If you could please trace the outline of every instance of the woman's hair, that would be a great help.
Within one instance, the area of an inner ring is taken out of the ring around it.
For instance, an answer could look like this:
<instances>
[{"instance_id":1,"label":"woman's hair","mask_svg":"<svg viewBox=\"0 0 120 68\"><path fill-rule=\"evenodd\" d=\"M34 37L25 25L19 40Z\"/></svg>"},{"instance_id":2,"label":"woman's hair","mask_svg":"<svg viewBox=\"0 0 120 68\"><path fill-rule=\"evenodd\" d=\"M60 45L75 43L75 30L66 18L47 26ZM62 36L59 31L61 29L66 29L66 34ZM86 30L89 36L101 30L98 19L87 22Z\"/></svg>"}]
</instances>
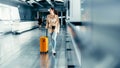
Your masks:
<instances>
[{"instance_id":1,"label":"woman's hair","mask_svg":"<svg viewBox=\"0 0 120 68\"><path fill-rule=\"evenodd\" d=\"M56 15L58 15L58 13L55 9L55 8L52 7L49 9L53 10Z\"/></svg>"},{"instance_id":2,"label":"woman's hair","mask_svg":"<svg viewBox=\"0 0 120 68\"><path fill-rule=\"evenodd\" d=\"M52 6L50 9L55 10Z\"/></svg>"}]
</instances>

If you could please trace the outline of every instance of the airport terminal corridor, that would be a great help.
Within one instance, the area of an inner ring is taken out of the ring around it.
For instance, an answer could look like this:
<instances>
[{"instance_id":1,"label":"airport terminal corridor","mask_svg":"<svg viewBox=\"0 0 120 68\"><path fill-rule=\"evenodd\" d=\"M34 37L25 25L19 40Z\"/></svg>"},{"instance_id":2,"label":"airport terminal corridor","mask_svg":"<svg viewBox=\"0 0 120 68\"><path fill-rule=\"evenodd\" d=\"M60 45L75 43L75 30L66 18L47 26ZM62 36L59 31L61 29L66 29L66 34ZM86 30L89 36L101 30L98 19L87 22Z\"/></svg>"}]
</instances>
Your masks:
<instances>
[{"instance_id":1,"label":"airport terminal corridor","mask_svg":"<svg viewBox=\"0 0 120 68\"><path fill-rule=\"evenodd\" d=\"M119 55L120 49L120 1L118 0L0 0L0 68L120 68L120 53ZM48 37L42 37L46 35L46 28L50 34L47 35ZM48 44L51 40L53 42L52 43L48 45ZM54 48L55 44L57 45L55 50ZM49 35L51 35L51 38L48 36Z\"/></svg>"}]
</instances>

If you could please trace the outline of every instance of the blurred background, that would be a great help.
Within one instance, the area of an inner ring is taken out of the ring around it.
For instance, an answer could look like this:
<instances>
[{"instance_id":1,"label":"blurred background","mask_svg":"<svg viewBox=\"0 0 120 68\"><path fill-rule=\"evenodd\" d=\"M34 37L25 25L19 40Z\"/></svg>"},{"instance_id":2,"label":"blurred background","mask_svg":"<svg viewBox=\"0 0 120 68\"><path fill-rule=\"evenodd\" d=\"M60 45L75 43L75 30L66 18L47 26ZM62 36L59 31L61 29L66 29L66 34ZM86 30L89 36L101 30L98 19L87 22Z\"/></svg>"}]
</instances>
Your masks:
<instances>
[{"instance_id":1,"label":"blurred background","mask_svg":"<svg viewBox=\"0 0 120 68\"><path fill-rule=\"evenodd\" d=\"M82 22L88 24L85 26L86 28L83 32L83 26L81 27L79 27L79 33L82 33L80 39L81 37L81 42L82 42L81 46L82 66L84 68L120 68L120 57L119 53L120 49L119 50L120 44L120 21L119 19L120 15L119 11L120 11L119 5L120 7L120 2L117 0L83 0L83 3L81 5L82 10L81 11Z\"/></svg>"}]
</instances>

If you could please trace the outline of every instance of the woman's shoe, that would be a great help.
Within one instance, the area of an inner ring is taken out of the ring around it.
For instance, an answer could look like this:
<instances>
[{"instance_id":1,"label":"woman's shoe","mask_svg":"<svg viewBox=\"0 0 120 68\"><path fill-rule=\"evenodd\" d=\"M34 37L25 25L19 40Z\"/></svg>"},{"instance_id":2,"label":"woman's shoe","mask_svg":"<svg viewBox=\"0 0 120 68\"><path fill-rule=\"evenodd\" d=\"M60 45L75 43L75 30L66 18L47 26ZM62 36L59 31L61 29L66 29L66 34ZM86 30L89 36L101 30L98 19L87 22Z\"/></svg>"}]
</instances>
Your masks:
<instances>
[{"instance_id":1,"label":"woman's shoe","mask_svg":"<svg viewBox=\"0 0 120 68\"><path fill-rule=\"evenodd\" d=\"M56 53L53 53L53 55L56 55Z\"/></svg>"},{"instance_id":2,"label":"woman's shoe","mask_svg":"<svg viewBox=\"0 0 120 68\"><path fill-rule=\"evenodd\" d=\"M56 54L55 50L52 50L53 55L57 55Z\"/></svg>"}]
</instances>

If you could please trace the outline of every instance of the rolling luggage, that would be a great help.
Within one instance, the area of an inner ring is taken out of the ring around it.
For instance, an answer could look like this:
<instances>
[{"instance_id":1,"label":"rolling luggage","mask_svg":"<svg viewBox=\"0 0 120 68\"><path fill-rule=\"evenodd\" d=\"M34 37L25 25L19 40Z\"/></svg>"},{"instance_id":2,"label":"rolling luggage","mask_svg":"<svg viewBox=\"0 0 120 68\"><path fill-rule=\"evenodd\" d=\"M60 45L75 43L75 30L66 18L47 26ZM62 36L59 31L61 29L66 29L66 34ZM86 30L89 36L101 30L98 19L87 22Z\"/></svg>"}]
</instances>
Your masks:
<instances>
[{"instance_id":1,"label":"rolling luggage","mask_svg":"<svg viewBox=\"0 0 120 68\"><path fill-rule=\"evenodd\" d=\"M47 29L46 31L46 36L41 36L40 39L40 53L47 53L48 51L48 40L47 33Z\"/></svg>"}]
</instances>

